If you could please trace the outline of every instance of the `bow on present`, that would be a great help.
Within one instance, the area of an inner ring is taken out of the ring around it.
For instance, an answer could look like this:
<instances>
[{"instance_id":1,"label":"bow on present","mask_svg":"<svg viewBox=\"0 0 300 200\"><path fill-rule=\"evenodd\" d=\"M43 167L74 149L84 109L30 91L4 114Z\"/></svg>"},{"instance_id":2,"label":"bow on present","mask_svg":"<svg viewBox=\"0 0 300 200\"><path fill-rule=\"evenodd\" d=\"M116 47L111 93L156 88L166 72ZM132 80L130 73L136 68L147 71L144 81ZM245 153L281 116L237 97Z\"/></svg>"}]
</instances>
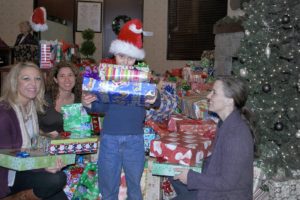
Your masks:
<instances>
[{"instance_id":1,"label":"bow on present","mask_svg":"<svg viewBox=\"0 0 300 200\"><path fill-rule=\"evenodd\" d=\"M173 188L172 190L171 184L169 180L164 180L161 187L164 193L168 195L169 195L173 193Z\"/></svg>"},{"instance_id":2,"label":"bow on present","mask_svg":"<svg viewBox=\"0 0 300 200\"><path fill-rule=\"evenodd\" d=\"M71 134L70 132L61 132L60 135L61 138L69 138Z\"/></svg>"}]
</instances>

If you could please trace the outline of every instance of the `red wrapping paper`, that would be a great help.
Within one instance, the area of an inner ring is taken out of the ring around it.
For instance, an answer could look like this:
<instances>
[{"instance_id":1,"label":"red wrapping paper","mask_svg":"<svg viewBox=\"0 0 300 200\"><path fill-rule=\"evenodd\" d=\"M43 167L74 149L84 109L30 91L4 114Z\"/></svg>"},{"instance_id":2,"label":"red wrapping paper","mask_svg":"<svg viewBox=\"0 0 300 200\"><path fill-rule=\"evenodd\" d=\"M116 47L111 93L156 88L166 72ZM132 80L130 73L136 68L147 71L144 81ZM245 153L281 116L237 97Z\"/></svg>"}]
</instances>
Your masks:
<instances>
[{"instance_id":1,"label":"red wrapping paper","mask_svg":"<svg viewBox=\"0 0 300 200\"><path fill-rule=\"evenodd\" d=\"M171 133L162 137L158 140L152 140L150 146L150 156L164 159L167 163L180 164L189 166L193 166L196 164L201 162L201 160L205 158L211 154L212 140L208 138L201 137L195 133L190 133L184 132L186 133Z\"/></svg>"}]
</instances>

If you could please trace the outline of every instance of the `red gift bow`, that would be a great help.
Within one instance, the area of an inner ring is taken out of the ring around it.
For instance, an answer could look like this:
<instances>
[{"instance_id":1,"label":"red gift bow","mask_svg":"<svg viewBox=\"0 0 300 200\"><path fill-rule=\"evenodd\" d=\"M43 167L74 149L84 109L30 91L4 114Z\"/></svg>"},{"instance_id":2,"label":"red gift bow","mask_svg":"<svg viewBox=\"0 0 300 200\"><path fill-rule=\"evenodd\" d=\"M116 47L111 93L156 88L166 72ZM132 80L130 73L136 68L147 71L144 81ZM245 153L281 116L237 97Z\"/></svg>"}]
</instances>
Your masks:
<instances>
[{"instance_id":1,"label":"red gift bow","mask_svg":"<svg viewBox=\"0 0 300 200\"><path fill-rule=\"evenodd\" d=\"M77 175L82 174L84 169L81 167L75 167L70 170L70 175L71 173L72 177L75 177Z\"/></svg>"},{"instance_id":2,"label":"red gift bow","mask_svg":"<svg viewBox=\"0 0 300 200\"><path fill-rule=\"evenodd\" d=\"M168 194L169 196L172 192L173 194L173 188L172 190L171 184L169 180L164 180L166 181L163 181L161 188L163 189L164 193Z\"/></svg>"},{"instance_id":3,"label":"red gift bow","mask_svg":"<svg viewBox=\"0 0 300 200\"><path fill-rule=\"evenodd\" d=\"M69 132L61 132L60 135L62 138L67 138L72 134Z\"/></svg>"},{"instance_id":4,"label":"red gift bow","mask_svg":"<svg viewBox=\"0 0 300 200\"><path fill-rule=\"evenodd\" d=\"M167 161L168 160L161 156L159 157L157 157L156 160L158 163L162 163Z\"/></svg>"}]
</instances>

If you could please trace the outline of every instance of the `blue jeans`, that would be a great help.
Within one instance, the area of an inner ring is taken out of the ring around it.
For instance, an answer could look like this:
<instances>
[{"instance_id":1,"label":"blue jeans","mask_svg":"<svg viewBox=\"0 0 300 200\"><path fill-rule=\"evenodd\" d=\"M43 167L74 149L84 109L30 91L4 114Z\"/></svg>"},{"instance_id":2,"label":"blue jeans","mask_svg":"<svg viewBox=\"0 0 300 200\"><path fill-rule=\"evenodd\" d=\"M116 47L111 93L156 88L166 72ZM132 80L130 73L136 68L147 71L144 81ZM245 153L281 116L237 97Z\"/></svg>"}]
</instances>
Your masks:
<instances>
[{"instance_id":1,"label":"blue jeans","mask_svg":"<svg viewBox=\"0 0 300 200\"><path fill-rule=\"evenodd\" d=\"M140 182L144 168L145 157L144 148L144 141L142 133L141 135L102 135L101 137L99 157L98 162L99 180L99 187L102 199L107 200L118 200L118 196L120 183L121 170L124 170L127 188L127 193L128 199L133 200L142 200L142 195L140 186Z\"/></svg>"}]
</instances>

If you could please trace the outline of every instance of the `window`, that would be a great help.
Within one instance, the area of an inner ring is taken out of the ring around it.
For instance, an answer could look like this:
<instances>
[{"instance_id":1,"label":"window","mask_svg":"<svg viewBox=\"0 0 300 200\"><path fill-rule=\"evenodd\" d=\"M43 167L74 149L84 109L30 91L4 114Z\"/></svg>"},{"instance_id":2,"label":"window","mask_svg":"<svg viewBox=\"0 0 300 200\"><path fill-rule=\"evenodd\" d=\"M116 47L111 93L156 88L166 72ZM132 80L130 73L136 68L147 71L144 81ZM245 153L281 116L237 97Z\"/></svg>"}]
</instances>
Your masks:
<instances>
[{"instance_id":1,"label":"window","mask_svg":"<svg viewBox=\"0 0 300 200\"><path fill-rule=\"evenodd\" d=\"M210 50L214 49L214 41L213 26L217 21L226 16L227 12L227 0L168 0L168 33L167 60L200 60L201 55L204 50Z\"/></svg>"}]
</instances>

